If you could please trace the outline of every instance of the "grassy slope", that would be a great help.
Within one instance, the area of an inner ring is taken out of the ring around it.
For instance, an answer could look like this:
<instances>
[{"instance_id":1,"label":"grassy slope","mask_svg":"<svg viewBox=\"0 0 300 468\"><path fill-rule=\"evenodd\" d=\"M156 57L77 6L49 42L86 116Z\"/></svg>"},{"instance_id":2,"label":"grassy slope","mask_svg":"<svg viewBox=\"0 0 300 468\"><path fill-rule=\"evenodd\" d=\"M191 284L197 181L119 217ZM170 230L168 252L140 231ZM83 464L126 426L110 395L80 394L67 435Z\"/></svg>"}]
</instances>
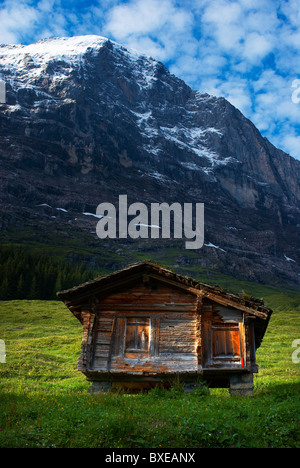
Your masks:
<instances>
[{"instance_id":1,"label":"grassy slope","mask_svg":"<svg viewBox=\"0 0 300 468\"><path fill-rule=\"evenodd\" d=\"M260 372L255 378L255 391L252 399L230 397L227 390L211 390L211 397L194 394L186 395L177 387L170 391L155 390L143 395L114 395L90 396L86 393L89 383L76 371L81 339L81 326L62 303L51 301L20 301L0 302L0 338L6 341L7 364L0 364L0 447L163 447L295 447L299 442L299 364L293 363L291 357L293 340L300 338L299 322L300 292L280 292L268 287L243 284L247 292L265 298L266 303L275 309L266 335L257 355Z\"/></svg>"}]
</instances>

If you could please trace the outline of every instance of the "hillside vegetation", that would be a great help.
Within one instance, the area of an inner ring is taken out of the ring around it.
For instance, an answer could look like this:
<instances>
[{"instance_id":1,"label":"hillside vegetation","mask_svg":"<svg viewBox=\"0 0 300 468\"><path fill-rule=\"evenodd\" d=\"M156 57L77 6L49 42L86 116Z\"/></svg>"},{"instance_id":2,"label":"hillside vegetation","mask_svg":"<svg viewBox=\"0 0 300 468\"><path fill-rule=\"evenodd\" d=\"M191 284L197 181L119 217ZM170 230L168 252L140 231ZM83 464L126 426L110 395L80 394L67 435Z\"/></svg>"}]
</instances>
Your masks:
<instances>
[{"instance_id":1,"label":"hillside vegetation","mask_svg":"<svg viewBox=\"0 0 300 468\"><path fill-rule=\"evenodd\" d=\"M264 286L257 286L258 297L264 296L267 305L275 309L261 347L256 355L261 372L255 377L255 389L253 398L230 397L227 389L212 389L210 396L200 393L184 394L179 381L175 382L171 390L154 389L147 394L131 395L116 393L97 396L86 393L89 385L84 376L77 371L77 360L79 356L82 330L80 324L62 303L55 301L26 300L0 301L0 337L6 344L6 363L0 363L0 447L103 447L107 448L128 447L174 448L229 447L299 447L299 396L300 382L299 363L292 362L293 341L300 338L299 319L300 292L280 292Z\"/></svg>"}]
</instances>

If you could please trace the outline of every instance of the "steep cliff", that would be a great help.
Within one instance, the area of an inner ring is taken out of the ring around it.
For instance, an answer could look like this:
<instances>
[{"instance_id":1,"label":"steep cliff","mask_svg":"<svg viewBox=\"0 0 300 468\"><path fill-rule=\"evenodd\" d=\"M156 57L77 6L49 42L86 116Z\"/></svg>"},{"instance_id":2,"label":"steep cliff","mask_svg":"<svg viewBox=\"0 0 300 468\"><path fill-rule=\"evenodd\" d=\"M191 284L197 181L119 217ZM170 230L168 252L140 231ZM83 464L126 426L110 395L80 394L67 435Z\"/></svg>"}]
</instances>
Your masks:
<instances>
[{"instance_id":1,"label":"steep cliff","mask_svg":"<svg viewBox=\"0 0 300 468\"><path fill-rule=\"evenodd\" d=\"M82 36L70 38L52 38L29 45L0 45L0 77L6 82L7 102L0 105L0 146L1 208L0 224L3 240L29 229L35 240L51 242L62 235L70 239L84 232L92 249L106 244L95 235L97 205L102 202L117 203L119 194L128 194L128 202L205 203L205 246L191 256L180 242L144 240L110 243L109 248L121 250L123 256L137 250L157 253L176 245L177 251L173 264L194 266L200 265L256 281L285 282L295 285L300 284L300 163L274 146L260 134L253 124L226 100L195 91L169 72L160 62L125 48L107 39L96 36Z\"/></svg>"}]
</instances>

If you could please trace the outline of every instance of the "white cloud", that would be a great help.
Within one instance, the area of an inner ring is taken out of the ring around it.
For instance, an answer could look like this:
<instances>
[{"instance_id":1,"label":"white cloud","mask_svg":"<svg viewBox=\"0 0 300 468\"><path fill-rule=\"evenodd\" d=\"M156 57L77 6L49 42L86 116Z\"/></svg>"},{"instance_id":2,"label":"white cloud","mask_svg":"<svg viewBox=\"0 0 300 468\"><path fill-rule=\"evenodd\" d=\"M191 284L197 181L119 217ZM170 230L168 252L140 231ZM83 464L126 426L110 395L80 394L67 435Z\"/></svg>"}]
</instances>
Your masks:
<instances>
[{"instance_id":1,"label":"white cloud","mask_svg":"<svg viewBox=\"0 0 300 468\"><path fill-rule=\"evenodd\" d=\"M213 23L217 25L222 25L226 24L227 25L238 22L242 13L242 9L240 5L236 2L229 2L225 0L212 0L206 5L208 5L204 12L202 19L205 22Z\"/></svg>"},{"instance_id":2,"label":"white cloud","mask_svg":"<svg viewBox=\"0 0 300 468\"><path fill-rule=\"evenodd\" d=\"M113 35L121 40L126 40L127 37L135 34L142 35L146 35L150 33L154 30L160 29L163 25L168 12L169 5L153 0L149 2L144 0L140 0L139 2L132 2L127 4L119 5L112 9L109 15L109 20L106 27Z\"/></svg>"},{"instance_id":3,"label":"white cloud","mask_svg":"<svg viewBox=\"0 0 300 468\"><path fill-rule=\"evenodd\" d=\"M245 43L243 54L244 58L251 63L255 63L259 59L264 57L273 50L273 42L272 37L269 38L264 36L257 32L253 32L246 36Z\"/></svg>"},{"instance_id":4,"label":"white cloud","mask_svg":"<svg viewBox=\"0 0 300 468\"><path fill-rule=\"evenodd\" d=\"M60 5L60 0L42 0L35 5L29 0L6 0L2 5L0 11L0 21L1 25L0 42L5 43L17 43L21 42L28 43L46 37L57 35L57 36L68 35L68 19Z\"/></svg>"},{"instance_id":5,"label":"white cloud","mask_svg":"<svg viewBox=\"0 0 300 468\"><path fill-rule=\"evenodd\" d=\"M281 145L282 146L283 146L286 152L293 155L297 158L300 159L300 136L295 135L292 128L289 128L289 133L283 136L283 141Z\"/></svg>"},{"instance_id":6,"label":"white cloud","mask_svg":"<svg viewBox=\"0 0 300 468\"><path fill-rule=\"evenodd\" d=\"M161 60L168 61L177 55L179 43L184 49L185 39L192 39L190 32L193 21L191 13L183 8L175 6L173 0L131 0L130 2L113 7L108 14L108 19L104 29L106 35L111 36L116 40L130 47L134 48Z\"/></svg>"},{"instance_id":7,"label":"white cloud","mask_svg":"<svg viewBox=\"0 0 300 468\"><path fill-rule=\"evenodd\" d=\"M239 4L235 2L233 3L222 0L211 0L204 9L201 18L204 32L206 36L215 38L216 46L228 54L233 48L239 48L241 42L244 38L244 30L242 24L241 24L242 10Z\"/></svg>"},{"instance_id":8,"label":"white cloud","mask_svg":"<svg viewBox=\"0 0 300 468\"><path fill-rule=\"evenodd\" d=\"M299 29L300 21L300 4L298 0L289 0L281 3L280 9L281 7L281 11L288 19L290 24L296 28Z\"/></svg>"},{"instance_id":9,"label":"white cloud","mask_svg":"<svg viewBox=\"0 0 300 468\"><path fill-rule=\"evenodd\" d=\"M186 28L192 20L190 13L184 9L175 7L172 0L134 0L125 4L118 5L112 8L109 13L106 29L117 38L124 41L129 36L135 35L142 36L155 33L163 33L165 27L171 27L173 32L180 33L185 32Z\"/></svg>"},{"instance_id":10,"label":"white cloud","mask_svg":"<svg viewBox=\"0 0 300 468\"><path fill-rule=\"evenodd\" d=\"M36 22L38 17L38 13L36 9L25 2L20 1L9 0L4 2L3 6L0 11L1 37L1 43L15 43L19 41L19 30L26 34L31 32L32 24Z\"/></svg>"}]
</instances>

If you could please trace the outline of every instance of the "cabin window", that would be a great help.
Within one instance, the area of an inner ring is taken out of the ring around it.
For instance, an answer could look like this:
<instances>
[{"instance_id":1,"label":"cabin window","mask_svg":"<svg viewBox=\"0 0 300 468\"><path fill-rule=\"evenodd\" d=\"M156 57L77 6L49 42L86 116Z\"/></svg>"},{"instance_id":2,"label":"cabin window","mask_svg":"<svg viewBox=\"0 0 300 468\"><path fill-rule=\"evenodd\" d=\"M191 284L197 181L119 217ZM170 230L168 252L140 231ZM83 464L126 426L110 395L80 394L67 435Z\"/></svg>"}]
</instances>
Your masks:
<instances>
[{"instance_id":1,"label":"cabin window","mask_svg":"<svg viewBox=\"0 0 300 468\"><path fill-rule=\"evenodd\" d=\"M220 323L212 326L212 359L215 361L240 361L241 355L241 346L240 333L239 326L224 324L223 327Z\"/></svg>"},{"instance_id":2,"label":"cabin window","mask_svg":"<svg viewBox=\"0 0 300 468\"><path fill-rule=\"evenodd\" d=\"M225 307L215 304L207 303L205 312L203 316L203 341L202 350L203 367L223 368L244 368L244 334L243 315L240 311Z\"/></svg>"},{"instance_id":3,"label":"cabin window","mask_svg":"<svg viewBox=\"0 0 300 468\"><path fill-rule=\"evenodd\" d=\"M149 353L149 345L150 319L146 318L127 318L126 323L125 348L125 357L130 357L134 358L143 357L147 357Z\"/></svg>"}]
</instances>

